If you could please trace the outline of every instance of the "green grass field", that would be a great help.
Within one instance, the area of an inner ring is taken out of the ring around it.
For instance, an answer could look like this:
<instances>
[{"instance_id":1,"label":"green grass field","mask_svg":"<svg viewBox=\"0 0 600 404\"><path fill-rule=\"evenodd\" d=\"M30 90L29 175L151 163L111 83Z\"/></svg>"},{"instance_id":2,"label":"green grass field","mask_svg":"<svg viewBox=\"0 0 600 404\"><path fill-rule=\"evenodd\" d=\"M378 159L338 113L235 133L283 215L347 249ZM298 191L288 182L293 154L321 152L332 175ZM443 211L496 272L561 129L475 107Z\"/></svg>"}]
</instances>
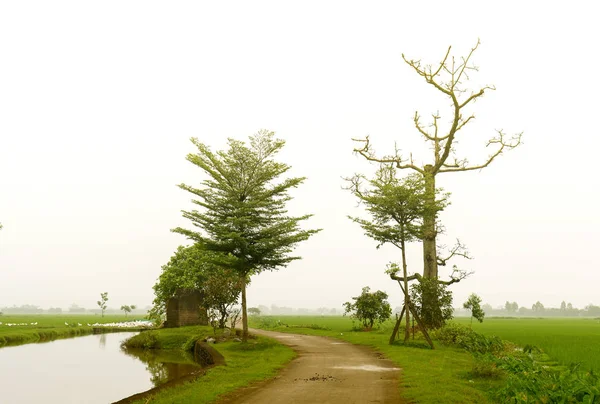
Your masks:
<instances>
[{"instance_id":1,"label":"green grass field","mask_svg":"<svg viewBox=\"0 0 600 404\"><path fill-rule=\"evenodd\" d=\"M56 315L52 314L20 315L5 315L0 316L0 346L50 341L51 340L91 334L93 329L86 324L102 323L100 324L141 319L139 316L111 315L104 315L106 316L84 314L84 315L72 314ZM7 324L18 324L10 326ZM24 323L28 325L20 325Z\"/></svg>"},{"instance_id":2,"label":"green grass field","mask_svg":"<svg viewBox=\"0 0 600 404\"><path fill-rule=\"evenodd\" d=\"M537 346L547 353L551 358L565 365L575 362L580 362L584 368L600 371L600 320L587 318L491 318L485 318L483 323L474 322L472 327L474 331L487 335L496 335L505 340L511 341L519 345L524 346L528 344ZM458 318L453 321L463 324L470 324L469 318Z\"/></svg>"}]
</instances>

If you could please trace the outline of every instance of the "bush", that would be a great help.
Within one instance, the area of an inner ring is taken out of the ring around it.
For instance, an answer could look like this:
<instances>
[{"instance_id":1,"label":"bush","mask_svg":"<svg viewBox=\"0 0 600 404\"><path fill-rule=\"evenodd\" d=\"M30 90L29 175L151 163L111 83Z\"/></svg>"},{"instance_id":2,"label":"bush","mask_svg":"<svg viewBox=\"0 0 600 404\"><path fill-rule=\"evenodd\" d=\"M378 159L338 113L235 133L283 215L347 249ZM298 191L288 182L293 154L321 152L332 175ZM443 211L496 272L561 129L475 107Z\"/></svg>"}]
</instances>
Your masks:
<instances>
[{"instance_id":1,"label":"bush","mask_svg":"<svg viewBox=\"0 0 600 404\"><path fill-rule=\"evenodd\" d=\"M497 353L504 350L504 345L501 339L496 336L487 337L474 331L467 327L454 323L450 323L438 330L435 336L443 343L447 345L456 345L472 353L477 353L481 354L488 353Z\"/></svg>"},{"instance_id":2,"label":"bush","mask_svg":"<svg viewBox=\"0 0 600 404\"><path fill-rule=\"evenodd\" d=\"M348 302L344 303L345 311L344 315L348 314L352 317L362 322L364 328L371 330L375 322L382 323L391 317L392 309L387 299L388 297L387 293L381 291L371 292L369 287L364 287L360 296L356 297L353 297L354 303Z\"/></svg>"},{"instance_id":3,"label":"bush","mask_svg":"<svg viewBox=\"0 0 600 404\"><path fill-rule=\"evenodd\" d=\"M426 328L434 330L443 327L447 321L453 318L452 296L452 292L446 288L448 286L441 283L436 279L422 278L418 282L412 285L410 289L410 298L415 306L416 311Z\"/></svg>"}]
</instances>

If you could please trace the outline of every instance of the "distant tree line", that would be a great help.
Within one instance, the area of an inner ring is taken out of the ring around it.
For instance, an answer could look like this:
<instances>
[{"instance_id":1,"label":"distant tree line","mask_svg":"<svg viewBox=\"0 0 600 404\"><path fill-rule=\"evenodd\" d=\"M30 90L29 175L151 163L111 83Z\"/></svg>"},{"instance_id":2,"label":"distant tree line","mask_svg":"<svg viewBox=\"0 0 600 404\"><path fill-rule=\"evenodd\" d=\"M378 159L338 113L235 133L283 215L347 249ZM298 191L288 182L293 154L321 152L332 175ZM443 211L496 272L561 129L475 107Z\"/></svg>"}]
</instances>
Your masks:
<instances>
[{"instance_id":1,"label":"distant tree line","mask_svg":"<svg viewBox=\"0 0 600 404\"><path fill-rule=\"evenodd\" d=\"M80 314L84 313L101 314L101 309L87 309L76 304L72 304L67 310L59 307L51 307L47 309L44 309L36 305L25 304L18 306L14 305L9 307L1 307L0 312L7 314L61 314L65 313L72 314ZM141 309L135 309L136 305L129 305L131 310L126 313L134 312L139 314L142 313L146 313L147 309L139 310ZM120 314L123 309L111 308L107 308L105 313L114 314Z\"/></svg>"},{"instance_id":2,"label":"distant tree line","mask_svg":"<svg viewBox=\"0 0 600 404\"><path fill-rule=\"evenodd\" d=\"M506 301L503 307L502 306L494 308L489 304L482 305L483 310L487 316L513 316L536 317L600 317L600 306L589 304L582 309L574 307L570 302L562 301L560 307L545 307L539 300L530 307L521 306L516 302L512 302ZM461 310L457 309L456 314L463 314ZM465 310L464 315L467 314Z\"/></svg>"}]
</instances>

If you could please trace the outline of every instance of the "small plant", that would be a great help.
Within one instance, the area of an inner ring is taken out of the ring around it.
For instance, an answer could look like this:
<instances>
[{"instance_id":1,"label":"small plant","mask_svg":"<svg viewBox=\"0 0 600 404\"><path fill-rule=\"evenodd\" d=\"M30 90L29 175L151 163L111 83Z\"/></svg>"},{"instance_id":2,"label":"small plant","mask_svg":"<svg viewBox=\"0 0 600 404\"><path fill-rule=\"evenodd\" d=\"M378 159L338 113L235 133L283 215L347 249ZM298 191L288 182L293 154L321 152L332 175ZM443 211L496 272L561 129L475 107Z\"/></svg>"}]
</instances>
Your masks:
<instances>
[{"instance_id":1,"label":"small plant","mask_svg":"<svg viewBox=\"0 0 600 404\"><path fill-rule=\"evenodd\" d=\"M100 294L101 296L101 300L97 301L97 303L101 310L101 314L103 318L104 317L104 313L107 307L108 295L108 293L106 292Z\"/></svg>"}]
</instances>

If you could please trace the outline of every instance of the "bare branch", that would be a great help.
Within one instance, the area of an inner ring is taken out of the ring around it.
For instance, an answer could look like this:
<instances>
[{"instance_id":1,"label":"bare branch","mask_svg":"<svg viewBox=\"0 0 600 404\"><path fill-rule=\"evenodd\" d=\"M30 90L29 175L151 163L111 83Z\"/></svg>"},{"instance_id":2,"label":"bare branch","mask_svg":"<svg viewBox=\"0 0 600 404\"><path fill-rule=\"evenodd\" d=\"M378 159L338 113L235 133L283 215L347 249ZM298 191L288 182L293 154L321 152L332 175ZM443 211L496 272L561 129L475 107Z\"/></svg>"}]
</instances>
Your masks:
<instances>
[{"instance_id":1,"label":"bare branch","mask_svg":"<svg viewBox=\"0 0 600 404\"><path fill-rule=\"evenodd\" d=\"M477 170L485 168L494 161L494 159L503 153L505 149L510 150L516 148L521 144L522 132L512 137L507 141L505 138L505 134L501 130L498 131L499 137L496 137L488 141L486 147L493 145L498 145L498 149L494 153L489 156L487 161L480 165L468 167L466 165L466 160L462 160L459 167L452 167L444 169L441 169L437 172L447 172L468 171Z\"/></svg>"},{"instance_id":2,"label":"bare branch","mask_svg":"<svg viewBox=\"0 0 600 404\"><path fill-rule=\"evenodd\" d=\"M434 136L430 135L427 131L424 130L420 123L420 117L416 111L413 119L415 126L420 133L427 139L433 141L435 141L435 134ZM435 123L436 133L437 135L437 123Z\"/></svg>"},{"instance_id":3,"label":"bare branch","mask_svg":"<svg viewBox=\"0 0 600 404\"><path fill-rule=\"evenodd\" d=\"M454 283L457 283L461 281L474 274L474 272L472 271L468 272L461 270L458 269L456 265L454 266L453 267L453 271L451 275L450 276L451 279L448 281L443 281L439 280L439 284L440 283L444 285L450 285Z\"/></svg>"},{"instance_id":4,"label":"bare branch","mask_svg":"<svg viewBox=\"0 0 600 404\"><path fill-rule=\"evenodd\" d=\"M469 260L472 259L468 250L466 246L457 239L455 244L449 251L447 256L443 258L438 256L437 258L437 262L439 266L446 266L447 262L454 257L459 256ZM441 249L443 247L437 247Z\"/></svg>"},{"instance_id":5,"label":"bare branch","mask_svg":"<svg viewBox=\"0 0 600 404\"><path fill-rule=\"evenodd\" d=\"M391 156L385 156L381 158L377 158L371 146L369 137L368 136L363 139L351 139L356 142L362 143L365 145L361 148L356 148L352 151L359 154L369 161L373 162L382 163L391 163L395 165L399 169L406 169L410 168L422 174L425 172L422 169L414 165L411 159L410 164L398 154L398 150L397 149L395 155Z\"/></svg>"}]
</instances>

